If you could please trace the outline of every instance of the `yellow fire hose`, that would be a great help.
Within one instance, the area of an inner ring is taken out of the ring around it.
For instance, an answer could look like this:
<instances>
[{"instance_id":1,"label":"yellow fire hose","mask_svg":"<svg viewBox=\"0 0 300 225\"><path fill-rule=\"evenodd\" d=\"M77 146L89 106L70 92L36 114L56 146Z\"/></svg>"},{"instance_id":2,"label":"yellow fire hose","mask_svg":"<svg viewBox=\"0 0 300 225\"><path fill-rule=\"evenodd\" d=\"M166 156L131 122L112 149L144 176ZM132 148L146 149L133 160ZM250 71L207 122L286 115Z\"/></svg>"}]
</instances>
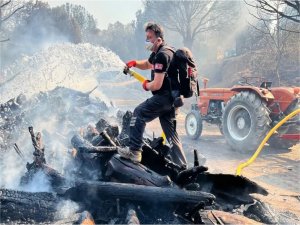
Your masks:
<instances>
[{"instance_id":1,"label":"yellow fire hose","mask_svg":"<svg viewBox=\"0 0 300 225\"><path fill-rule=\"evenodd\" d=\"M285 122L296 115L300 113L300 109L297 109L288 115L283 119L275 126L272 128L263 140L259 146L256 151L253 155L247 162L243 163L242 163L238 166L236 171L236 175L240 176L243 169L244 168L248 166L252 163L254 162L254 161L258 156L262 150L265 144L277 129L282 126Z\"/></svg>"},{"instance_id":2,"label":"yellow fire hose","mask_svg":"<svg viewBox=\"0 0 300 225\"><path fill-rule=\"evenodd\" d=\"M129 69L124 72L126 72L132 76L140 82L142 83L147 79L145 77L138 73L132 70Z\"/></svg>"},{"instance_id":3,"label":"yellow fire hose","mask_svg":"<svg viewBox=\"0 0 300 225\"><path fill-rule=\"evenodd\" d=\"M165 146L166 142L166 136L164 132L162 132L161 136L163 139L163 143Z\"/></svg>"}]
</instances>

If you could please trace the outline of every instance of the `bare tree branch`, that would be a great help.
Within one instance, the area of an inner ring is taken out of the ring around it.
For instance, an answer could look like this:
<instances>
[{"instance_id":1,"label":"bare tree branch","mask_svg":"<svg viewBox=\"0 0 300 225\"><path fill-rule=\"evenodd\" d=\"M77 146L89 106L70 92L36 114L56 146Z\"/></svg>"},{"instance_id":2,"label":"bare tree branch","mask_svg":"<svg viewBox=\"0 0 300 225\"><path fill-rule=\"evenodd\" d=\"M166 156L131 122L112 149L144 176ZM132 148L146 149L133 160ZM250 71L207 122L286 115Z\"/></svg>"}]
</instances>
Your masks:
<instances>
[{"instance_id":1,"label":"bare tree branch","mask_svg":"<svg viewBox=\"0 0 300 225\"><path fill-rule=\"evenodd\" d=\"M224 7L216 8L219 4L218 0L208 0L204 1L200 0L194 1L195 0L158 1L145 0L144 5L145 3L145 9L148 13L165 27L170 30L179 33L183 39L184 45L191 48L196 37L198 35L203 32L216 29L219 25L220 29L225 23L229 23L228 15L232 16L232 10L228 7ZM229 3L221 2L219 6L231 4Z\"/></svg>"},{"instance_id":2,"label":"bare tree branch","mask_svg":"<svg viewBox=\"0 0 300 225\"><path fill-rule=\"evenodd\" d=\"M0 8L2 8L9 4L10 2L11 4L11 0L9 0L9 1L1 5Z\"/></svg>"},{"instance_id":3,"label":"bare tree branch","mask_svg":"<svg viewBox=\"0 0 300 225\"><path fill-rule=\"evenodd\" d=\"M289 6L295 9L298 13L299 16L300 12L300 2L296 0L295 2L294 0L295 4L294 4L290 1L285 0L284 2Z\"/></svg>"},{"instance_id":4,"label":"bare tree branch","mask_svg":"<svg viewBox=\"0 0 300 225\"><path fill-rule=\"evenodd\" d=\"M6 42L10 40L8 37L7 39L1 40L0 41L1 42Z\"/></svg>"},{"instance_id":5,"label":"bare tree branch","mask_svg":"<svg viewBox=\"0 0 300 225\"><path fill-rule=\"evenodd\" d=\"M256 5L251 4L244 0L244 1L247 5L261 10L272 14L278 14L282 17L290 20L297 23L300 23L300 1L298 0L280 0L279 3L285 11L280 10L279 7L274 6L274 1L264 0L256 0ZM287 8L293 9L291 10L287 10Z\"/></svg>"},{"instance_id":6,"label":"bare tree branch","mask_svg":"<svg viewBox=\"0 0 300 225\"><path fill-rule=\"evenodd\" d=\"M21 6L17 8L11 13L7 16L1 20L1 22L5 22L7 20L12 16L18 11L25 7L24 5L22 6Z\"/></svg>"},{"instance_id":7,"label":"bare tree branch","mask_svg":"<svg viewBox=\"0 0 300 225\"><path fill-rule=\"evenodd\" d=\"M271 49L275 57L275 61L276 63L274 67L275 68L274 72L276 73L278 80L279 86L281 81L280 75L281 67L284 54L285 54L287 43L291 34L293 33L300 33L300 32L295 32L289 29L292 28L298 28L298 24L294 23L299 20L294 18L295 11L297 12L296 15L297 19L299 16L299 11L295 9L299 3L299 1L293 1L275 0L271 1L265 0L256 0L257 5L246 4L256 9L256 15L250 13L251 15L264 25L263 31L256 26L251 26L260 32L265 36L266 43ZM293 8L287 8L291 6ZM293 9L293 12L290 11Z\"/></svg>"}]
</instances>

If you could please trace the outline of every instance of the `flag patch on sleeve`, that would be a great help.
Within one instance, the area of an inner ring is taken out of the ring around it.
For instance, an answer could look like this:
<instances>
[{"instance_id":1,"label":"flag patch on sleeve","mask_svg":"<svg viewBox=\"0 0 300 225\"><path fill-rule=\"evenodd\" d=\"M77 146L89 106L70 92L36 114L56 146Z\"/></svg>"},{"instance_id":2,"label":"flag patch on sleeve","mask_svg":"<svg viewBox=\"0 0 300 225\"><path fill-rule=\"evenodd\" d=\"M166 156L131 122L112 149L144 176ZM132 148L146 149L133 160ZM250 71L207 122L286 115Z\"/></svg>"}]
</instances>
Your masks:
<instances>
[{"instance_id":1,"label":"flag patch on sleeve","mask_svg":"<svg viewBox=\"0 0 300 225\"><path fill-rule=\"evenodd\" d=\"M157 62L154 66L154 69L161 70L163 69L163 64L159 64Z\"/></svg>"}]
</instances>

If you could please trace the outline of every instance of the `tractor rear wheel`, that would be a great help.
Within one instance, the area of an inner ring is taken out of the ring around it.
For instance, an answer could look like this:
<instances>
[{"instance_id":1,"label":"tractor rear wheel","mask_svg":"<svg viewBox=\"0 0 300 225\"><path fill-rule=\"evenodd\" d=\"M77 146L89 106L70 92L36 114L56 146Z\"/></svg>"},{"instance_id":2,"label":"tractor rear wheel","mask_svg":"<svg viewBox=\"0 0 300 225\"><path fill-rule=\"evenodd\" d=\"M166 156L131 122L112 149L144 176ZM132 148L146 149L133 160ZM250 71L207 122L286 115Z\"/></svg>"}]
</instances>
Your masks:
<instances>
[{"instance_id":1,"label":"tractor rear wheel","mask_svg":"<svg viewBox=\"0 0 300 225\"><path fill-rule=\"evenodd\" d=\"M202 126L203 128L202 119L199 111L195 110L191 110L187 115L185 119L185 127L186 133L190 138L195 140L199 138L202 132Z\"/></svg>"},{"instance_id":2,"label":"tractor rear wheel","mask_svg":"<svg viewBox=\"0 0 300 225\"><path fill-rule=\"evenodd\" d=\"M224 135L223 128L223 127L222 123L219 123L218 126L219 130L222 135Z\"/></svg>"},{"instance_id":3,"label":"tractor rear wheel","mask_svg":"<svg viewBox=\"0 0 300 225\"><path fill-rule=\"evenodd\" d=\"M283 124L277 131L278 132L277 134L273 134L269 140L268 143L272 148L279 149L288 149L299 143L299 140L288 140L280 138L279 136L285 134L299 134L300 132L300 125L299 127L300 121L300 116L299 114L294 117L288 120L288 124L287 125ZM289 107L285 113L287 115L296 110L300 108L300 103L299 101Z\"/></svg>"},{"instance_id":4,"label":"tractor rear wheel","mask_svg":"<svg viewBox=\"0 0 300 225\"><path fill-rule=\"evenodd\" d=\"M228 102L227 102L223 116L222 121L224 135L227 142L232 148L236 150L249 151L254 151L259 145L267 133L270 129L271 120L269 116L270 112L266 105L266 103L260 96L253 92L243 91L233 96Z\"/></svg>"}]
</instances>

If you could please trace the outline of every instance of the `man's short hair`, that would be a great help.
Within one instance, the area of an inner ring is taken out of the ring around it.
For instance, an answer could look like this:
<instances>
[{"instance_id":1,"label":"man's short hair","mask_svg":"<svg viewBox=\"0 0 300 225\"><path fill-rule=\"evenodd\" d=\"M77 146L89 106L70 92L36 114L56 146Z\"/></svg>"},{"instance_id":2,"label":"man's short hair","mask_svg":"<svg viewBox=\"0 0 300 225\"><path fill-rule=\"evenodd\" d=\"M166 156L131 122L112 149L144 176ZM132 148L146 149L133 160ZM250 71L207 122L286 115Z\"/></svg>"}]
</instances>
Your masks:
<instances>
[{"instance_id":1,"label":"man's short hair","mask_svg":"<svg viewBox=\"0 0 300 225\"><path fill-rule=\"evenodd\" d=\"M146 24L145 29L146 33L149 29L150 30L154 32L156 37L159 38L159 37L163 40L164 38L163 29L160 25L155 23L150 22Z\"/></svg>"}]
</instances>

